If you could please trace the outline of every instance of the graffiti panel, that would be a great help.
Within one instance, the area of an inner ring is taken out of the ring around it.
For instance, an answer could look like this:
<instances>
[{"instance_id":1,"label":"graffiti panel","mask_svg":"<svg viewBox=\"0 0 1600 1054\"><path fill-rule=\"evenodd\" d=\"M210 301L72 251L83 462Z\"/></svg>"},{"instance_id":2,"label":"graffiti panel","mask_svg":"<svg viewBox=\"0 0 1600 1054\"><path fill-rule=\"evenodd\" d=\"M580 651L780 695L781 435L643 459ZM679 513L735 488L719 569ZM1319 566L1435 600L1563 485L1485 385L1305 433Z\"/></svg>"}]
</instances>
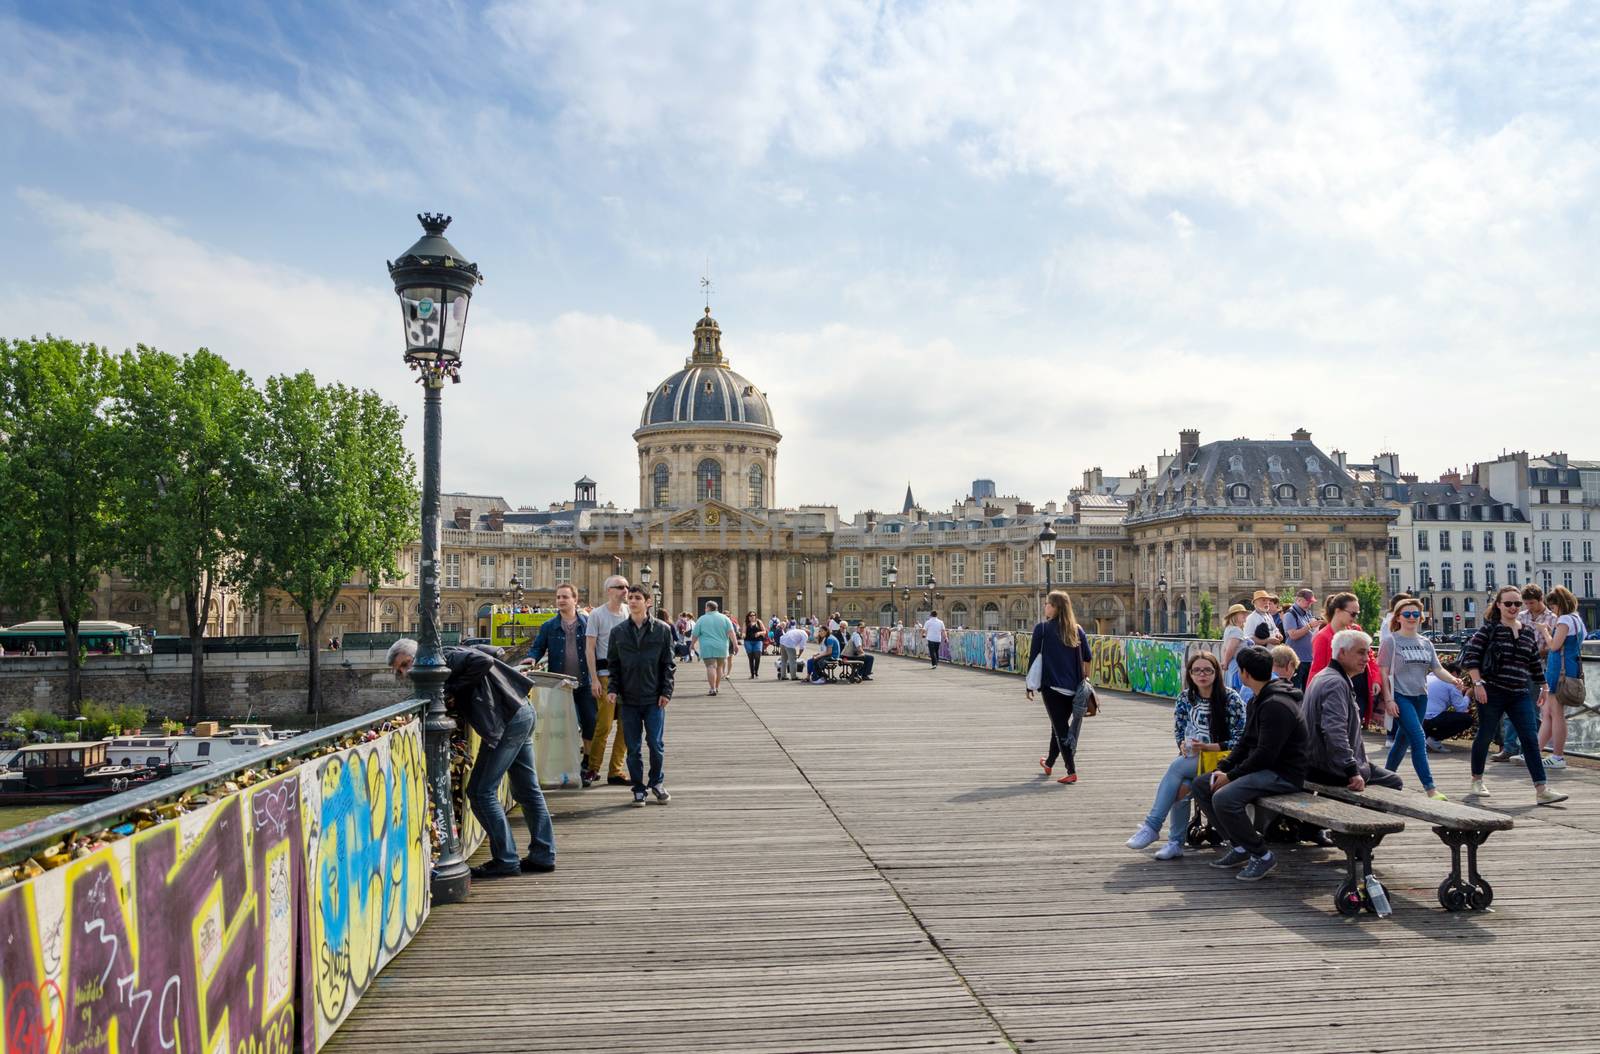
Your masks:
<instances>
[{"instance_id":1,"label":"graffiti panel","mask_svg":"<svg viewBox=\"0 0 1600 1054\"><path fill-rule=\"evenodd\" d=\"M1095 685L1118 690L1130 690L1130 683L1127 670L1123 642L1124 638L1092 636L1090 642L1092 659L1091 668L1091 679Z\"/></svg>"},{"instance_id":2,"label":"graffiti panel","mask_svg":"<svg viewBox=\"0 0 1600 1054\"><path fill-rule=\"evenodd\" d=\"M1142 693L1175 698L1181 690L1182 672L1186 647L1185 642L1138 638L1124 638L1122 642L1125 653L1125 668L1131 690Z\"/></svg>"}]
</instances>

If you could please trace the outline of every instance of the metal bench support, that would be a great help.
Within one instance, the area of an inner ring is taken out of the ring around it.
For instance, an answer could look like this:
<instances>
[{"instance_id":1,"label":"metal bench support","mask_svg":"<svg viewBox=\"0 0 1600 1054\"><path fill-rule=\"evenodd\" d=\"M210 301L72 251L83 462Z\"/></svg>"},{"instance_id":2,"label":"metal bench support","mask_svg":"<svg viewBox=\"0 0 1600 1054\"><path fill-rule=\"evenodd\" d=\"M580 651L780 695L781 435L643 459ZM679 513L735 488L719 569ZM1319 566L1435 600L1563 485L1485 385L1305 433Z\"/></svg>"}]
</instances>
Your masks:
<instances>
[{"instance_id":1,"label":"metal bench support","mask_svg":"<svg viewBox=\"0 0 1600 1054\"><path fill-rule=\"evenodd\" d=\"M1366 890L1366 880L1372 873L1372 860L1374 851L1383 838L1384 834L1347 834L1335 831L1329 831L1334 844L1346 853L1347 877L1335 894L1335 905L1338 912L1345 916L1356 916L1364 909L1376 913L1376 909L1372 904Z\"/></svg>"},{"instance_id":2,"label":"metal bench support","mask_svg":"<svg viewBox=\"0 0 1600 1054\"><path fill-rule=\"evenodd\" d=\"M1452 859L1451 873L1441 882L1438 891L1439 902L1446 910L1454 912L1469 908L1476 911L1488 910L1494 898L1492 886L1477 871L1477 848L1489 839L1490 830L1453 830L1437 825L1432 830L1451 851ZM1467 878L1462 880L1462 846L1466 846L1467 864Z\"/></svg>"}]
</instances>

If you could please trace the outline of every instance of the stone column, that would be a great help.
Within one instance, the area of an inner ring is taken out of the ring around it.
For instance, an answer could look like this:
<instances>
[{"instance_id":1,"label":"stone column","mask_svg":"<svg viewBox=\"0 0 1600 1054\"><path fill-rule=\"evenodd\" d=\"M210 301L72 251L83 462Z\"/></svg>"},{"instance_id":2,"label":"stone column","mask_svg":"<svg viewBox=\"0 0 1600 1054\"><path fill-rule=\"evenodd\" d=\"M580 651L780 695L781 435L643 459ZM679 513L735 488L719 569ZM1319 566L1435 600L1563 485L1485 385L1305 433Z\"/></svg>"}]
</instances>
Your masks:
<instances>
[{"instance_id":1,"label":"stone column","mask_svg":"<svg viewBox=\"0 0 1600 1054\"><path fill-rule=\"evenodd\" d=\"M770 552L762 557L762 577L763 619L769 618L773 614L782 615L784 611L776 585L776 557Z\"/></svg>"},{"instance_id":2,"label":"stone column","mask_svg":"<svg viewBox=\"0 0 1600 1054\"><path fill-rule=\"evenodd\" d=\"M677 610L674 606L674 589L673 556L664 549L660 555L662 599L662 612L657 612L670 620L675 617Z\"/></svg>"},{"instance_id":3,"label":"stone column","mask_svg":"<svg viewBox=\"0 0 1600 1054\"><path fill-rule=\"evenodd\" d=\"M744 609L740 602L740 585L739 564L742 556L736 552L726 553L727 581L727 595L724 600L727 609L725 613L738 622L742 619Z\"/></svg>"}]
</instances>

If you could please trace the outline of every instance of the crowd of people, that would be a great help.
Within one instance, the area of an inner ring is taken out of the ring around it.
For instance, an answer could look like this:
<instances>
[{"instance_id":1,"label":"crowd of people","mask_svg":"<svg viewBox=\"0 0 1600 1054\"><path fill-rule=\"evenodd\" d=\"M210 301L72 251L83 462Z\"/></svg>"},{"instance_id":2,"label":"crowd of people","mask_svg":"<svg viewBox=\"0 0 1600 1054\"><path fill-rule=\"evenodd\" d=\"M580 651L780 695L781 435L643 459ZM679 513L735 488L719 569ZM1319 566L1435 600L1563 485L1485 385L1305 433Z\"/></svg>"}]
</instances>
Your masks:
<instances>
[{"instance_id":1,"label":"crowd of people","mask_svg":"<svg viewBox=\"0 0 1600 1054\"><path fill-rule=\"evenodd\" d=\"M1428 756L1478 723L1472 746L1469 799L1491 796L1483 777L1492 740L1499 736L1504 747L1494 760L1511 760L1519 749L1533 785L1535 805L1553 805L1569 797L1548 785L1546 768L1564 768L1565 728L1563 703L1581 697L1580 642L1588 635L1570 591L1529 586L1501 588L1456 663L1445 664L1421 629L1425 614L1420 599L1400 593L1383 618L1377 643L1359 625L1360 601L1352 592L1329 596L1318 616L1314 592L1302 589L1287 610L1264 589L1253 596L1253 611L1236 604L1226 614L1221 658L1202 651L1189 655L1174 712L1175 755L1159 779L1152 808L1125 844L1141 852L1168 834L1154 858L1168 861L1183 856L1190 826L1190 798L1222 836L1226 850L1211 866L1237 869L1240 880L1257 881L1276 868L1276 859L1246 808L1259 797L1301 789L1307 781L1362 792L1370 785L1399 789L1405 784L1397 770L1408 755L1424 795L1446 801L1432 772ZM1383 765L1368 759L1363 729L1384 722L1392 729Z\"/></svg>"}]
</instances>

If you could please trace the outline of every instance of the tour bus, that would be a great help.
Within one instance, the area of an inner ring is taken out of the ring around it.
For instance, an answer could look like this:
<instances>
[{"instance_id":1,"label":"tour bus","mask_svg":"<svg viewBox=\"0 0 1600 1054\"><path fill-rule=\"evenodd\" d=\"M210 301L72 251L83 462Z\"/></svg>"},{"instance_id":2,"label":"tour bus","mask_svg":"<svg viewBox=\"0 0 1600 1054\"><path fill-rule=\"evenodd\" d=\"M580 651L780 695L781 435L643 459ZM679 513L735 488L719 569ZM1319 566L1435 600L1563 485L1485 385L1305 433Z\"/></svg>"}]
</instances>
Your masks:
<instances>
[{"instance_id":1,"label":"tour bus","mask_svg":"<svg viewBox=\"0 0 1600 1054\"><path fill-rule=\"evenodd\" d=\"M90 654L150 654L151 646L139 627L122 622L85 620L79 623L79 645ZM31 621L0 630L0 645L9 657L28 653L29 645L33 644L35 655L64 654L66 650L66 635L61 621Z\"/></svg>"}]
</instances>

